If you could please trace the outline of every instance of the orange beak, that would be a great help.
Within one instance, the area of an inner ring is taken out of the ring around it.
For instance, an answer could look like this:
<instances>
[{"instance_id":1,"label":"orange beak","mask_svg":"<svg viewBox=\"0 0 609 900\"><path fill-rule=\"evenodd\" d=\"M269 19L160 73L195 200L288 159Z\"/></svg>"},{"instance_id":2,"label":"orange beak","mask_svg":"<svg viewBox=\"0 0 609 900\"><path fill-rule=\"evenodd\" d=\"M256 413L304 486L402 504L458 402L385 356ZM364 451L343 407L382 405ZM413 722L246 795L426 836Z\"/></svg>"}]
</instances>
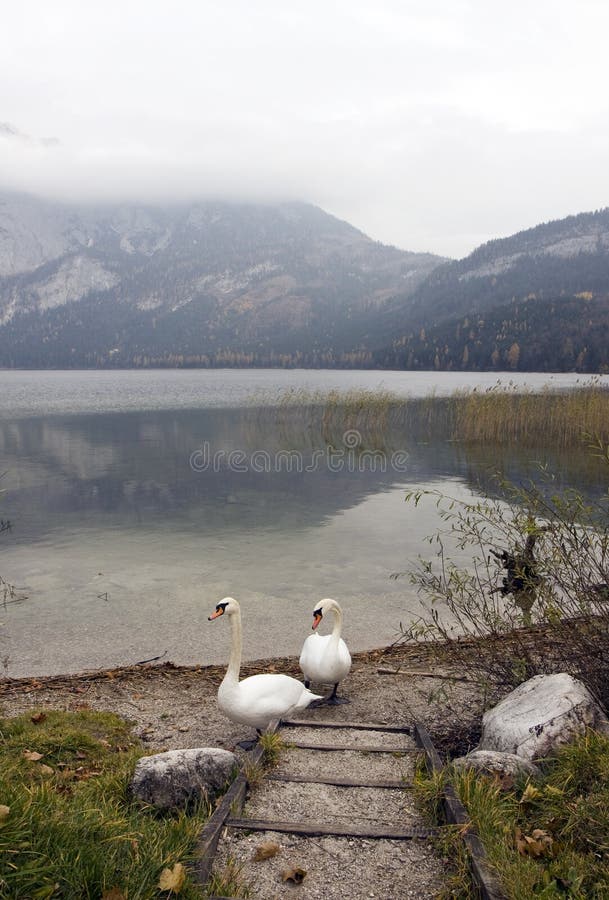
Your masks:
<instances>
[{"instance_id":1,"label":"orange beak","mask_svg":"<svg viewBox=\"0 0 609 900\"><path fill-rule=\"evenodd\" d=\"M314 619L312 627L313 631L317 628L320 623L322 619L322 615L320 614L314 614Z\"/></svg>"},{"instance_id":2,"label":"orange beak","mask_svg":"<svg viewBox=\"0 0 609 900\"><path fill-rule=\"evenodd\" d=\"M224 609L222 608L218 608L220 609L216 609L208 618L208 621L211 621L223 615L224 613Z\"/></svg>"}]
</instances>

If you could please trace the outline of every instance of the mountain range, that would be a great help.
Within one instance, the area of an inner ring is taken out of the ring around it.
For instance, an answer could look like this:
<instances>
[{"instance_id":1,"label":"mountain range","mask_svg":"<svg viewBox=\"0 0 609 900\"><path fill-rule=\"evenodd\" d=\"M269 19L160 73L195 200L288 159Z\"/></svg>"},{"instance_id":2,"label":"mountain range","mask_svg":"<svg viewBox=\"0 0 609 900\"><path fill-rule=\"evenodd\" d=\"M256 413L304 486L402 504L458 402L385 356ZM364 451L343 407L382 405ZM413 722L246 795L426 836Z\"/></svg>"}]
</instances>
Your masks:
<instances>
[{"instance_id":1,"label":"mountain range","mask_svg":"<svg viewBox=\"0 0 609 900\"><path fill-rule=\"evenodd\" d=\"M24 195L0 193L0 367L261 366L321 366L462 369L520 369L606 371L609 365L609 209L572 216L484 244L463 260L453 261L432 254L407 252L374 241L350 225L307 203L264 204L211 202L159 206L135 204L69 205Z\"/></svg>"}]
</instances>

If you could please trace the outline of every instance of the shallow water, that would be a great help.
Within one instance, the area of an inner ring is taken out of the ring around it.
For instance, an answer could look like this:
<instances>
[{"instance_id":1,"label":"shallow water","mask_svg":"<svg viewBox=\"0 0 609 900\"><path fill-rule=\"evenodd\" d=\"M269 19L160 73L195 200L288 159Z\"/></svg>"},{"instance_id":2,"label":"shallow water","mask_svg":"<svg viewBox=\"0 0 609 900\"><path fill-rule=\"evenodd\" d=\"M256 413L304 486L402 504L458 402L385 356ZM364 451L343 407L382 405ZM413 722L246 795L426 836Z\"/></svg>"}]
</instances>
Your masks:
<instances>
[{"instance_id":1,"label":"shallow water","mask_svg":"<svg viewBox=\"0 0 609 900\"><path fill-rule=\"evenodd\" d=\"M428 373L312 372L17 372L1 373L0 472L4 472L0 516L14 523L11 532L0 537L0 573L28 598L4 607L0 652L8 675L47 674L131 663L158 656L180 663L224 662L228 645L226 622L208 623L207 616L221 597L230 594L242 601L246 658L297 653L310 630L312 608L323 596L338 598L345 610L345 637L353 650L374 648L396 639L400 622L408 623L418 612L418 601L407 579L391 580L391 573L404 570L429 549L423 539L439 525L433 502L414 507L404 502L405 488L438 486L458 497L473 496L483 460L473 467L451 443L424 444L397 434L387 455L362 467L359 454L331 457L305 420L298 429L263 414L253 405L263 391L266 403L288 387L384 387L414 395L438 377ZM438 378L439 390L448 392L448 379Z\"/></svg>"}]
</instances>

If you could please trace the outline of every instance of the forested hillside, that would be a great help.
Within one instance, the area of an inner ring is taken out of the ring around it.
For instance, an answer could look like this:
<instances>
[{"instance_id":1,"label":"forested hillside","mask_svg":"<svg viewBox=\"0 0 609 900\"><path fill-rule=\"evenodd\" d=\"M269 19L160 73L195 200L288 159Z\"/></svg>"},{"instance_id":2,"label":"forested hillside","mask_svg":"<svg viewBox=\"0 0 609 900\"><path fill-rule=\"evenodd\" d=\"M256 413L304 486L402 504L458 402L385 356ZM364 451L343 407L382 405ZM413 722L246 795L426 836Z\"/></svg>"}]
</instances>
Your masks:
<instances>
[{"instance_id":1,"label":"forested hillside","mask_svg":"<svg viewBox=\"0 0 609 900\"><path fill-rule=\"evenodd\" d=\"M351 226L308 204L288 203L272 205L212 202L161 207L117 205L91 207L62 205L19 195L0 195L0 367L278 366L607 371L609 364L609 209L572 216L484 244L463 260L449 262L435 255L410 253L375 242Z\"/></svg>"},{"instance_id":2,"label":"forested hillside","mask_svg":"<svg viewBox=\"0 0 609 900\"><path fill-rule=\"evenodd\" d=\"M359 342L361 317L374 318L375 311L394 294L409 296L442 259L431 254L408 253L373 241L356 229L313 206L298 203L267 205L211 202L177 206L67 206L16 195L0 197L0 365L25 367L190 365L367 364L369 347L350 353Z\"/></svg>"}]
</instances>

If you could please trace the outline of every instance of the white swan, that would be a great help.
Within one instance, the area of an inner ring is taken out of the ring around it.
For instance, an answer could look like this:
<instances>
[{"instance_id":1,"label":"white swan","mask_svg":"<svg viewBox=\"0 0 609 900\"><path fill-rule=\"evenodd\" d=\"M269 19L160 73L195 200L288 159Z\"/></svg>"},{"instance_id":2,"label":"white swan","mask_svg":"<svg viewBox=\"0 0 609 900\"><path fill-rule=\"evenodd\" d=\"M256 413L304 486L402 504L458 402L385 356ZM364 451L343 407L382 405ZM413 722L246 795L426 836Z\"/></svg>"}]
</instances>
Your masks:
<instances>
[{"instance_id":1,"label":"white swan","mask_svg":"<svg viewBox=\"0 0 609 900\"><path fill-rule=\"evenodd\" d=\"M323 600L315 609L313 613L314 619L312 628L316 629L325 614L333 613L335 619L332 633L327 635L314 634L309 636L304 643L300 657L299 663L305 677L305 687L309 687L311 683L334 684L332 693L326 702L330 704L349 703L347 699L337 697L338 684L346 677L351 667L351 657L345 641L341 638L342 612L340 605L330 598Z\"/></svg>"},{"instance_id":2,"label":"white swan","mask_svg":"<svg viewBox=\"0 0 609 900\"><path fill-rule=\"evenodd\" d=\"M215 611L208 617L210 621L226 614L229 618L231 626L231 651L227 671L218 691L218 707L231 721L255 727L259 734L275 719L287 717L294 711L306 708L312 701L324 699L310 691L298 680L284 674L267 673L251 676L239 681L242 647L242 634L240 605L234 598L226 597L216 605Z\"/></svg>"}]
</instances>

